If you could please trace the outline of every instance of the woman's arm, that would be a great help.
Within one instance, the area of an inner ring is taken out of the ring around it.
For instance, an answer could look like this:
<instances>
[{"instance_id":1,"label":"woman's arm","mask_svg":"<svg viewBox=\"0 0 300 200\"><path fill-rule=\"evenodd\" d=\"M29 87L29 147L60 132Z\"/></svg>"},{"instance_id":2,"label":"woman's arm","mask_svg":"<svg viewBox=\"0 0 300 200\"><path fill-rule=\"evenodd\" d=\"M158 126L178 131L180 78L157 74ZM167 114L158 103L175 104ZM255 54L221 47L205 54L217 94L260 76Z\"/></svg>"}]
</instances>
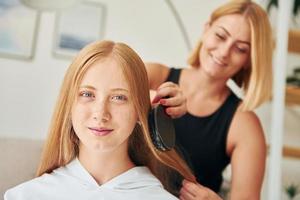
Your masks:
<instances>
[{"instance_id":1,"label":"woman's arm","mask_svg":"<svg viewBox=\"0 0 300 200\"><path fill-rule=\"evenodd\" d=\"M265 170L266 154L266 146L265 139L262 127L258 118L254 112L245 112L237 111L233 119L231 126L229 130L227 141L227 153L231 154L232 177L230 197L231 200L258 199L260 199L260 194Z\"/></svg>"},{"instance_id":2,"label":"woman's arm","mask_svg":"<svg viewBox=\"0 0 300 200\"><path fill-rule=\"evenodd\" d=\"M168 76L170 70L171 69L166 66L162 64L158 63L145 63L146 68L149 81L150 90L157 90L161 84L165 82Z\"/></svg>"}]
</instances>

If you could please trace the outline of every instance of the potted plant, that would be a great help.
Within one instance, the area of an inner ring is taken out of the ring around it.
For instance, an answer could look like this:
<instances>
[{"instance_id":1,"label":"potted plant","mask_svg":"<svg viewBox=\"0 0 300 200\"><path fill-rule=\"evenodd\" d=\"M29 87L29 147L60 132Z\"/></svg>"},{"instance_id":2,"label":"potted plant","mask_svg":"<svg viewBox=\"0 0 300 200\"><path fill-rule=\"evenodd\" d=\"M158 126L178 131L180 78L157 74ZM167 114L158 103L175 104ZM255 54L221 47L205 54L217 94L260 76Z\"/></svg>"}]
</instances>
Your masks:
<instances>
[{"instance_id":1,"label":"potted plant","mask_svg":"<svg viewBox=\"0 0 300 200\"><path fill-rule=\"evenodd\" d=\"M292 184L289 185L285 187L285 192L289 198L290 200L294 200L292 199L299 193L299 189L297 185L292 183Z\"/></svg>"},{"instance_id":2,"label":"potted plant","mask_svg":"<svg viewBox=\"0 0 300 200\"><path fill-rule=\"evenodd\" d=\"M288 48L289 52L298 53L300 53L300 28L293 28L289 30L289 39ZM300 27L299 16L297 16L300 11L300 0L294 0L294 3L292 11L293 15L293 22L294 26L299 27ZM268 4L267 5L267 10L269 14L271 9L273 7L279 8L278 7L278 0L269 0Z\"/></svg>"},{"instance_id":3,"label":"potted plant","mask_svg":"<svg viewBox=\"0 0 300 200\"><path fill-rule=\"evenodd\" d=\"M294 18L298 13L298 11L300 7L300 0L294 0L293 12ZM278 7L278 0L270 0L267 6L267 11L269 12L272 6Z\"/></svg>"}]
</instances>

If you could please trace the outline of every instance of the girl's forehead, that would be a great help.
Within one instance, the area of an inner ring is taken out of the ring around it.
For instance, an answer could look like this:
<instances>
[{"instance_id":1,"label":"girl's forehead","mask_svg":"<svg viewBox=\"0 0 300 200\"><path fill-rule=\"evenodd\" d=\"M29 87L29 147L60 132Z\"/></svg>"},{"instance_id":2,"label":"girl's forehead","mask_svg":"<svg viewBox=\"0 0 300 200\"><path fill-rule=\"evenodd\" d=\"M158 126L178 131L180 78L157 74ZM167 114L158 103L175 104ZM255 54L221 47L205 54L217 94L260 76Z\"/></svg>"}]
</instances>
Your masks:
<instances>
[{"instance_id":1,"label":"girl's forehead","mask_svg":"<svg viewBox=\"0 0 300 200\"><path fill-rule=\"evenodd\" d=\"M129 90L129 84L124 75L122 67L119 63L112 59L104 59L95 62L89 67L83 76L81 83L81 85L92 85L99 88L104 88L102 87L111 88L123 88Z\"/></svg>"}]
</instances>

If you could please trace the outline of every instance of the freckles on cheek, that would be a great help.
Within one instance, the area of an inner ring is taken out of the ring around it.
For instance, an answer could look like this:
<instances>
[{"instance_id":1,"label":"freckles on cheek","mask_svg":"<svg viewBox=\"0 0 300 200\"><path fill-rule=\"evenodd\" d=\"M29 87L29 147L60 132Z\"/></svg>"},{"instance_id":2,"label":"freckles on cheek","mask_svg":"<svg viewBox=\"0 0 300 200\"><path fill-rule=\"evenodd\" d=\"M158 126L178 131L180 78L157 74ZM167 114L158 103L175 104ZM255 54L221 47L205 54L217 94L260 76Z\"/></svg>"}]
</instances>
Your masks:
<instances>
[{"instance_id":1,"label":"freckles on cheek","mask_svg":"<svg viewBox=\"0 0 300 200\"><path fill-rule=\"evenodd\" d=\"M119 119L121 119L125 121L131 121L133 117L133 112L128 111L124 112L119 112L115 114L117 115Z\"/></svg>"},{"instance_id":2,"label":"freckles on cheek","mask_svg":"<svg viewBox=\"0 0 300 200\"><path fill-rule=\"evenodd\" d=\"M76 105L75 105L72 110L72 119L77 120L82 120L88 117L88 113L86 109L84 109L84 106Z\"/></svg>"},{"instance_id":3,"label":"freckles on cheek","mask_svg":"<svg viewBox=\"0 0 300 200\"><path fill-rule=\"evenodd\" d=\"M123 120L123 122L128 122L137 121L137 118L136 113L134 109L124 109L118 108L120 109L116 109L114 113L115 113L115 116L119 119Z\"/></svg>"}]
</instances>

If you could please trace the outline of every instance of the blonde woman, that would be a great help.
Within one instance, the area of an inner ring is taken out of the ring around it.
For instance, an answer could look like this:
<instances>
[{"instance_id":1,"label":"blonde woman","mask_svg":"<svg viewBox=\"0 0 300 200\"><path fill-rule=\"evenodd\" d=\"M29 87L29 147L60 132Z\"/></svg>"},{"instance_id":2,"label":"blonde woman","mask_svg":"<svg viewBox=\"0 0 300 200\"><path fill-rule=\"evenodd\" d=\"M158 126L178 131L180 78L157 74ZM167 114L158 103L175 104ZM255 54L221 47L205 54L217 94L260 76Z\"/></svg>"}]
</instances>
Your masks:
<instances>
[{"instance_id":1,"label":"blonde woman","mask_svg":"<svg viewBox=\"0 0 300 200\"><path fill-rule=\"evenodd\" d=\"M205 27L200 41L196 46L188 60L189 67L182 69L170 68L164 65L156 63L150 63L146 64L151 89L155 89L165 81L171 81L178 84L187 99L187 114L180 118L175 120L176 137L179 144L187 152L185 156L192 166L199 184L195 184L184 180L180 198L185 200L200 199L204 196L209 199L218 198L214 194L219 192L223 180L222 173L226 166L231 162L232 176L230 199L240 200L245 199L259 199L264 175L266 154L266 147L264 135L260 122L253 110L270 99L271 93L272 70L271 66L272 54L272 40L271 29L267 14L259 5L248 0L235 0L225 4L213 11L209 20ZM225 85L229 79L233 79L244 91L244 97L242 101Z\"/></svg>"},{"instance_id":2,"label":"blonde woman","mask_svg":"<svg viewBox=\"0 0 300 200\"><path fill-rule=\"evenodd\" d=\"M70 66L65 76L58 99L41 161L37 173L37 178L19 185L7 191L4 196L4 200L23 200L96 199L129 199L133 200L144 199L177 199L172 194L168 175L174 170L178 171L182 176L193 182L194 177L189 169L173 150L166 152L158 152L153 145L148 130L148 113L151 106L150 101L147 74L143 62L135 52L125 44L108 41L101 41L89 45L82 50Z\"/></svg>"}]
</instances>

